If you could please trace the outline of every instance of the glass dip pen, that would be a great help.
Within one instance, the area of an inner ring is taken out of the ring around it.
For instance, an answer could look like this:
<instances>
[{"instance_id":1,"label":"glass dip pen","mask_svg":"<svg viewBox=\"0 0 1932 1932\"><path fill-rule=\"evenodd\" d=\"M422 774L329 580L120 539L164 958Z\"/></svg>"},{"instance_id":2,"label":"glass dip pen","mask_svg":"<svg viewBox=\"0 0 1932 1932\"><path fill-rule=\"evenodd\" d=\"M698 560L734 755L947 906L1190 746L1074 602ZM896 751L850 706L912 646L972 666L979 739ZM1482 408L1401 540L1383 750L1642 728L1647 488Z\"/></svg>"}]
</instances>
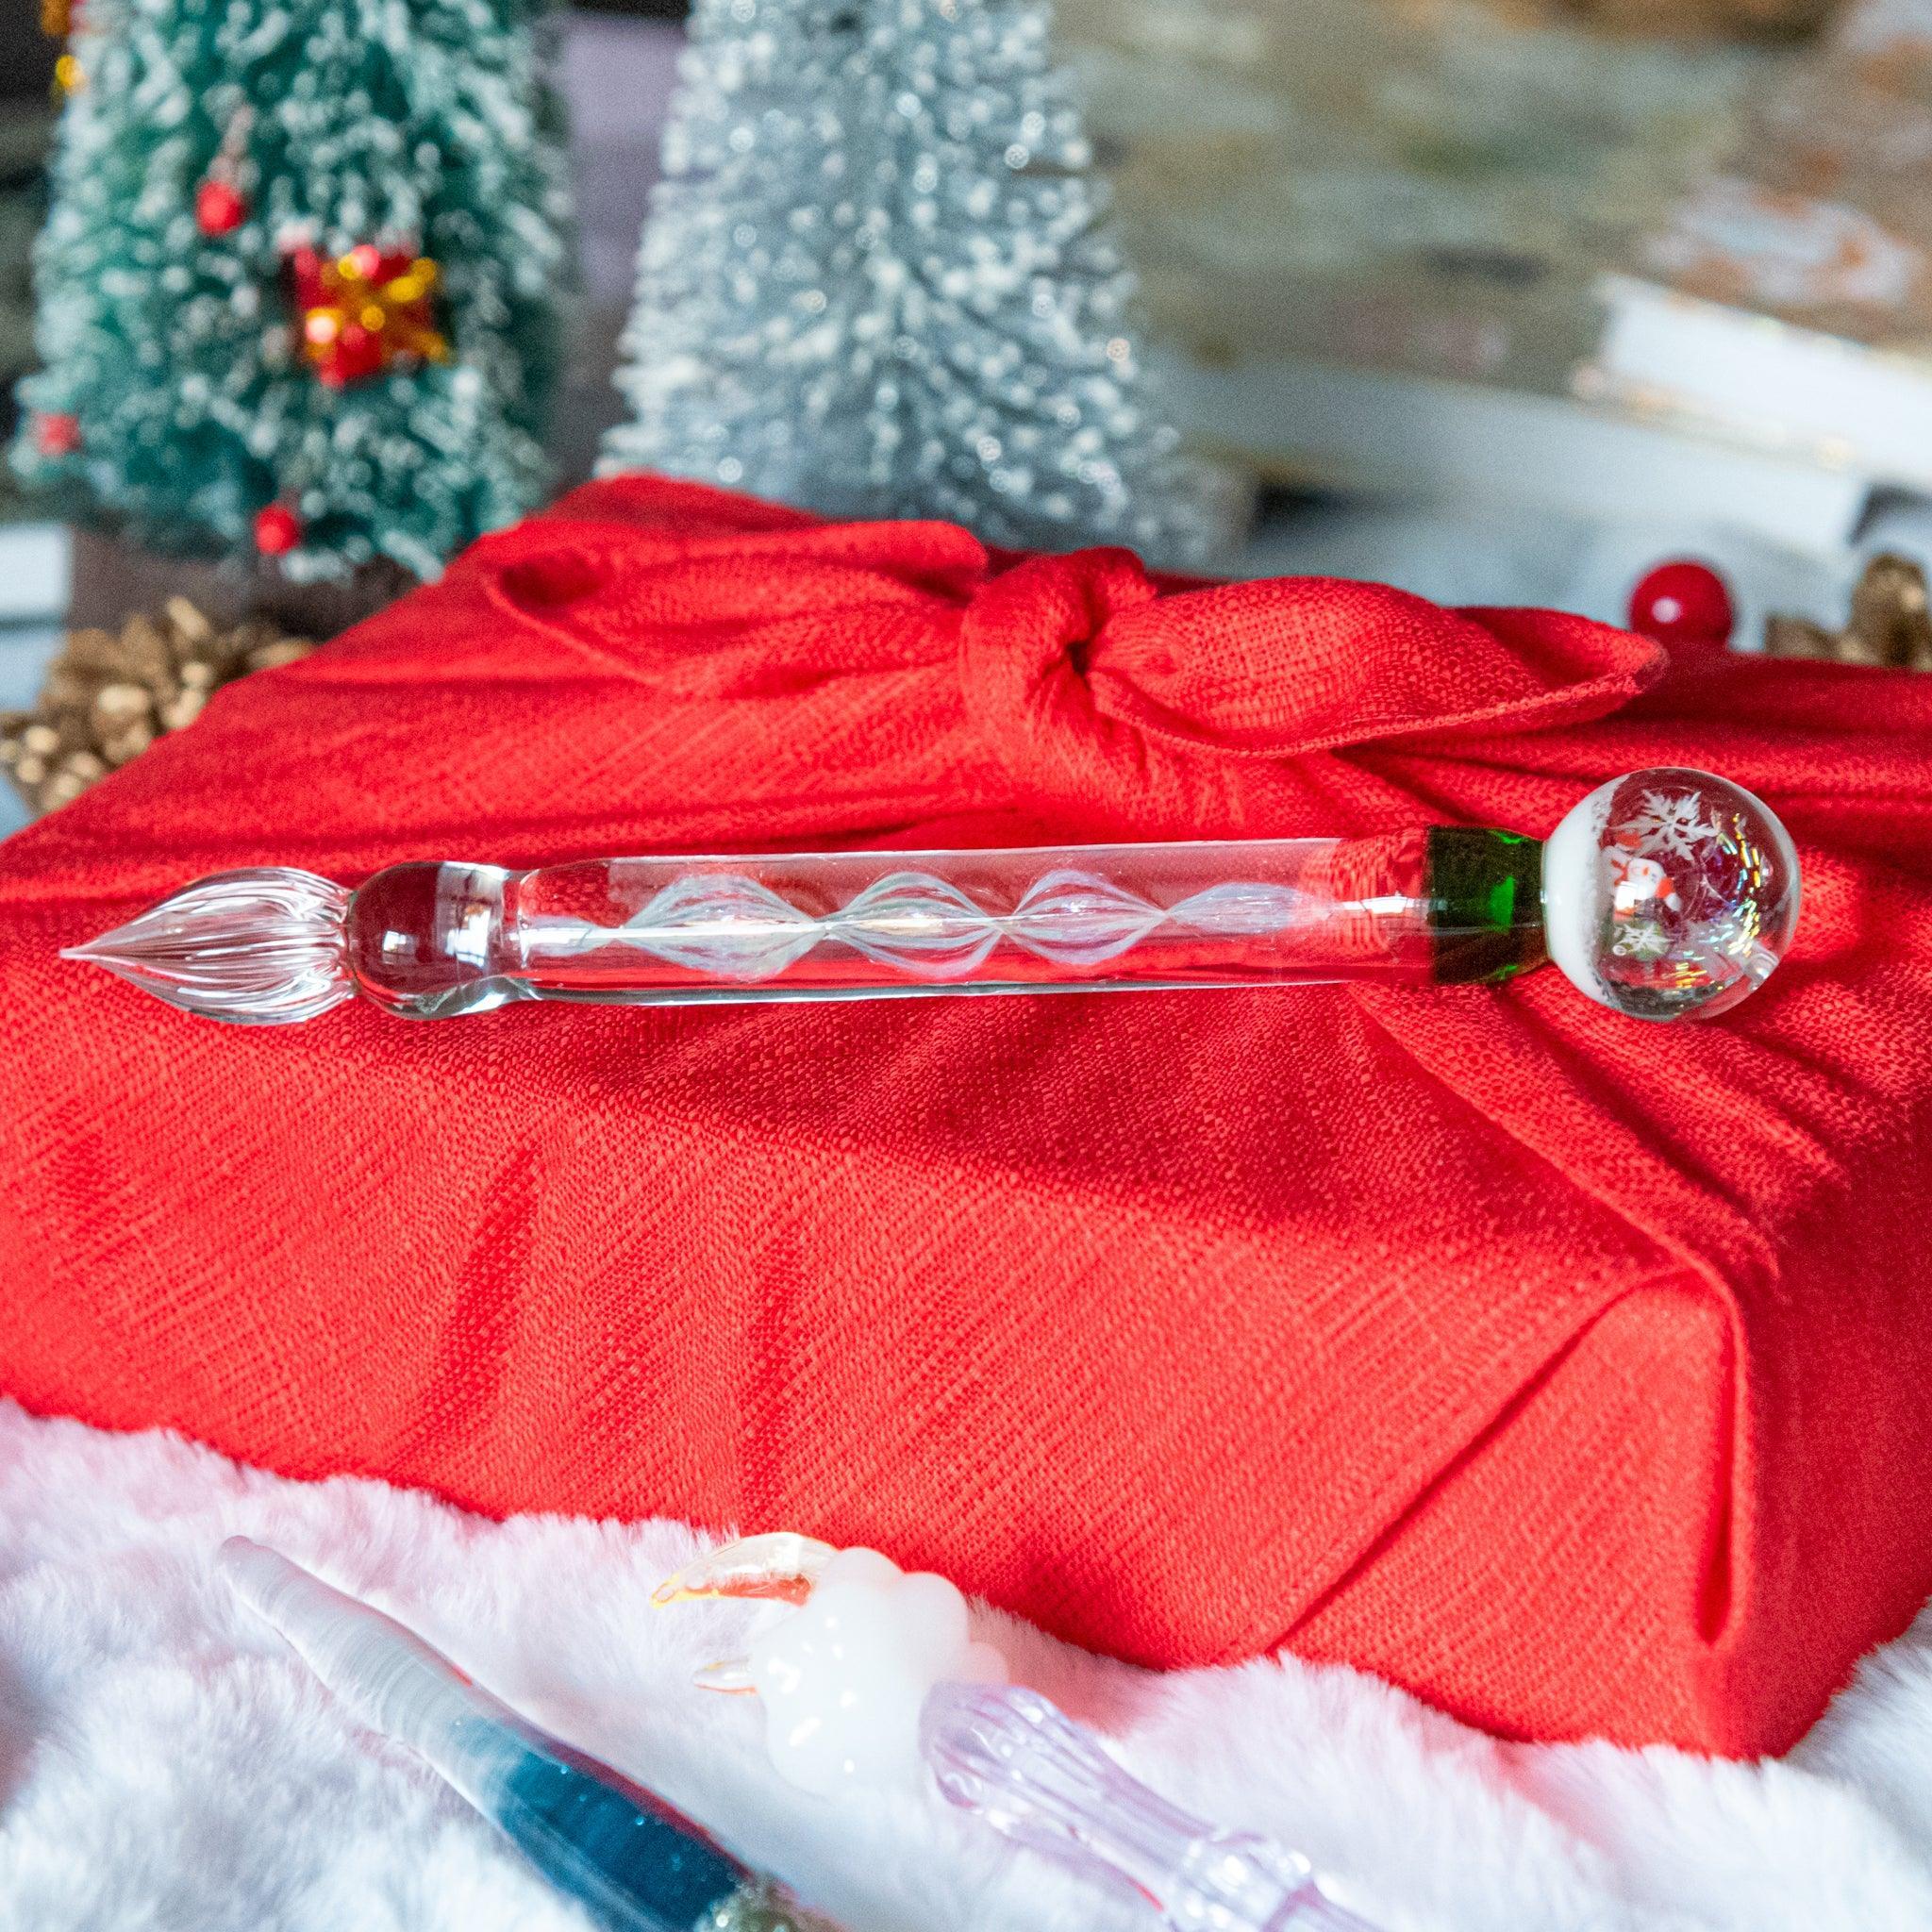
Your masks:
<instances>
[{"instance_id":1,"label":"glass dip pen","mask_svg":"<svg viewBox=\"0 0 1932 1932\"><path fill-rule=\"evenodd\" d=\"M941 851L612 858L520 871L457 860L386 867L354 891L298 869L268 867L212 875L63 957L99 965L188 1012L245 1025L306 1022L356 996L398 1018L442 1020L526 1000L651 1005L1281 986L1359 979L1417 985L1505 981L1549 959L1588 997L1637 1017L1660 1020L1724 1011L1763 983L1788 948L1800 908L1799 863L1784 826L1754 795L1712 774L1674 768L1638 772L1597 788L1542 841L1504 831L1433 825L1374 836Z\"/></svg>"}]
</instances>

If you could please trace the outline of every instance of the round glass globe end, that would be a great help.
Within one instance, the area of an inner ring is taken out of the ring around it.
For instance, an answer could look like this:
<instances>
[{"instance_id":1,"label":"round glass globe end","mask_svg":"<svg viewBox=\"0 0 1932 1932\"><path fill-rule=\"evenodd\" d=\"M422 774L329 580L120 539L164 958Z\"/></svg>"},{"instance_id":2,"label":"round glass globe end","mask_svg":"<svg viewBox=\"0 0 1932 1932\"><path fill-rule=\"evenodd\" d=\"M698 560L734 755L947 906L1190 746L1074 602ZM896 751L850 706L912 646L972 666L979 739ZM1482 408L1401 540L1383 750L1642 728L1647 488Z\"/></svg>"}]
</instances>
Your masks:
<instances>
[{"instance_id":1,"label":"round glass globe end","mask_svg":"<svg viewBox=\"0 0 1932 1932\"><path fill-rule=\"evenodd\" d=\"M1594 790L1565 817L1544 847L1543 908L1548 954L1567 977L1589 997L1633 1017L1657 1020L1716 1015L1735 1007L1766 980L1789 950L1800 910L1800 867L1790 839L1774 813L1754 794L1720 776L1691 768L1655 768L1625 774Z\"/></svg>"}]
</instances>

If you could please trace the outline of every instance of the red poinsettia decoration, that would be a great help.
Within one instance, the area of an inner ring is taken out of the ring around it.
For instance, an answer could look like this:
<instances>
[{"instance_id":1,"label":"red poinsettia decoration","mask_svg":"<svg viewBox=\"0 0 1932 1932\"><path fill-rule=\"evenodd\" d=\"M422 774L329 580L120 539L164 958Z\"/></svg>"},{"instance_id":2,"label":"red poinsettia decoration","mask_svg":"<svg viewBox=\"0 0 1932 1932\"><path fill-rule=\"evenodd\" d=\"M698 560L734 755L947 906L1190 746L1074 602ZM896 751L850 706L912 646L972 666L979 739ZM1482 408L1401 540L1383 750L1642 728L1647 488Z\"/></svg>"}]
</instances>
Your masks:
<instances>
[{"instance_id":1,"label":"red poinsettia decoration","mask_svg":"<svg viewBox=\"0 0 1932 1932\"><path fill-rule=\"evenodd\" d=\"M449 345L433 322L432 301L440 275L433 259L364 242L331 259L306 246L292 252L290 261L302 352L325 385L340 388L385 373L398 366L448 359Z\"/></svg>"}]
</instances>

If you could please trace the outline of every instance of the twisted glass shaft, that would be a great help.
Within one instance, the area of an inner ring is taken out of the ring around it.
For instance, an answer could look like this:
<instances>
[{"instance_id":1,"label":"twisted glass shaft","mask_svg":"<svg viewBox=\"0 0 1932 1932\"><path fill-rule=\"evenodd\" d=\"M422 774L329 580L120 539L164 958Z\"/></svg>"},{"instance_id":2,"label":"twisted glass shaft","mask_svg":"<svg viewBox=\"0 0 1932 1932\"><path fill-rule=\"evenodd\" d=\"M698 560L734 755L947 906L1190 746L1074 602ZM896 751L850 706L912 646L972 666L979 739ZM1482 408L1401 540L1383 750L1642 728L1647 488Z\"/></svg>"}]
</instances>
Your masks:
<instances>
[{"instance_id":1,"label":"twisted glass shaft","mask_svg":"<svg viewBox=\"0 0 1932 1932\"><path fill-rule=\"evenodd\" d=\"M561 865L523 874L453 863L390 868L358 891L348 917L348 966L358 991L397 1013L434 1018L526 997L643 1004L1004 991L1305 983L1358 976L1423 981L1439 975L1441 924L1429 879L1429 836L1421 832L1368 841L1304 840L917 853L847 853L708 858L627 858Z\"/></svg>"}]
</instances>

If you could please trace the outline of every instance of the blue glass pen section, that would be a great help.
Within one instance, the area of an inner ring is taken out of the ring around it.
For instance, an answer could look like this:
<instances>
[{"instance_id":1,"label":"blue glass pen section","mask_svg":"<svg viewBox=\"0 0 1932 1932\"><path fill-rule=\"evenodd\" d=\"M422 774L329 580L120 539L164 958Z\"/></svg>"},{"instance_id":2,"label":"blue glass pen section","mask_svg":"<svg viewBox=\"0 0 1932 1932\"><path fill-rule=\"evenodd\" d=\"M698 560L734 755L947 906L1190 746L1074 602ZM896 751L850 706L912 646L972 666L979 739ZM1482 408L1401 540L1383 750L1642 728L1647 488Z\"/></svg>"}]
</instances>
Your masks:
<instances>
[{"instance_id":1,"label":"blue glass pen section","mask_svg":"<svg viewBox=\"0 0 1932 1932\"><path fill-rule=\"evenodd\" d=\"M571 1752L526 1749L501 1785L492 1819L555 1885L579 1898L617 1932L707 1932L724 1907L755 1885L754 1874L660 1799L606 1767Z\"/></svg>"},{"instance_id":2,"label":"blue glass pen section","mask_svg":"<svg viewBox=\"0 0 1932 1932\"><path fill-rule=\"evenodd\" d=\"M782 1888L725 1852L664 1800L524 1720L413 1632L372 1607L343 1594L275 1552L234 1537L219 1552L218 1566L241 1598L272 1623L361 1723L414 1749L475 1809L504 1831L552 1883L583 1902L613 1932L837 1932L836 1926L798 1907Z\"/></svg>"}]
</instances>

